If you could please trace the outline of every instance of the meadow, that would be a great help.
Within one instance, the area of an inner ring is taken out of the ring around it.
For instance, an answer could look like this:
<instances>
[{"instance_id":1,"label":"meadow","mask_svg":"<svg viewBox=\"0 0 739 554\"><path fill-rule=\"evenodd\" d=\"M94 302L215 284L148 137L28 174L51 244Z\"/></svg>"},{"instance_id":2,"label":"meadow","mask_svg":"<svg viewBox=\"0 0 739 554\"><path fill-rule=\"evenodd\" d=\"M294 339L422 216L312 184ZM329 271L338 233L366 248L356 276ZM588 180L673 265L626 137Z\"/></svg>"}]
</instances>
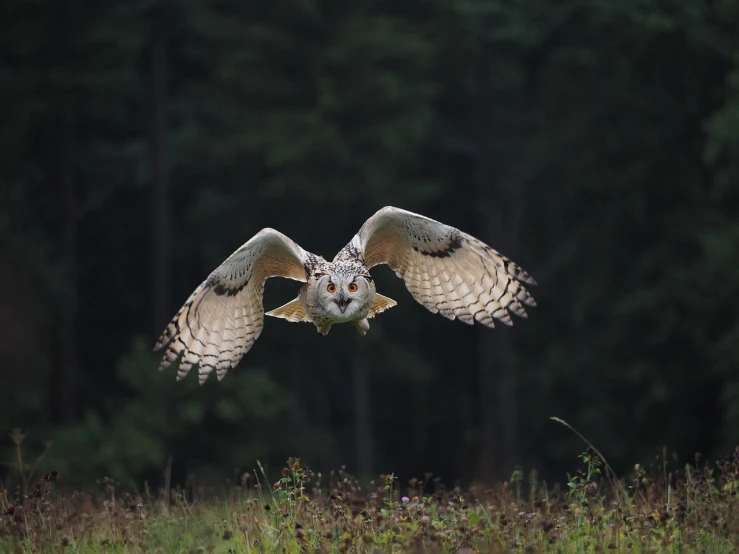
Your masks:
<instances>
[{"instance_id":1,"label":"meadow","mask_svg":"<svg viewBox=\"0 0 739 554\"><path fill-rule=\"evenodd\" d=\"M255 471L243 473L238 481L218 490L196 486L170 486L168 479L160 491L126 492L113 479L102 479L94 492L69 491L64 485L64 476L55 471L33 481L26 477L16 490L0 489L0 551L9 553L42 552L94 553L98 552L205 553L317 552L330 553L359 552L384 553L407 552L518 552L531 553L600 552L733 552L739 541L736 491L739 484L739 446L732 454L712 463L700 457L679 468L669 469L667 457L647 468L635 465L629 477L617 478L598 450L591 445L578 458L576 471L560 485L540 481L536 471L515 470L508 480L489 486L449 487L430 474L401 483L394 474L382 474L375 480L362 483L343 468L325 475L311 471L297 458L288 459L278 480L271 483L260 463Z\"/></svg>"}]
</instances>

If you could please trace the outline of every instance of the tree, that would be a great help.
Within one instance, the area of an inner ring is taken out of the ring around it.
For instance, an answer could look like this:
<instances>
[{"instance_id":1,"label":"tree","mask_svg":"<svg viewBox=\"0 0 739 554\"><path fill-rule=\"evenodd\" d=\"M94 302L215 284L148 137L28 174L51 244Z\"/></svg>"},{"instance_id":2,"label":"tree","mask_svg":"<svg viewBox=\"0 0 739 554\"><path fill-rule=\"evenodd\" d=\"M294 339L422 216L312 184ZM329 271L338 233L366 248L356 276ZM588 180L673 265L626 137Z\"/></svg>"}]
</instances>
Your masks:
<instances>
[{"instance_id":1,"label":"tree","mask_svg":"<svg viewBox=\"0 0 739 554\"><path fill-rule=\"evenodd\" d=\"M169 19L171 14L164 8L156 9L153 18L149 54L149 92L151 115L151 173L152 177L153 279L152 323L155 335L161 331L170 318L171 248L171 229L169 185L169 158L167 154L168 140L168 115L169 111L168 76Z\"/></svg>"}]
</instances>

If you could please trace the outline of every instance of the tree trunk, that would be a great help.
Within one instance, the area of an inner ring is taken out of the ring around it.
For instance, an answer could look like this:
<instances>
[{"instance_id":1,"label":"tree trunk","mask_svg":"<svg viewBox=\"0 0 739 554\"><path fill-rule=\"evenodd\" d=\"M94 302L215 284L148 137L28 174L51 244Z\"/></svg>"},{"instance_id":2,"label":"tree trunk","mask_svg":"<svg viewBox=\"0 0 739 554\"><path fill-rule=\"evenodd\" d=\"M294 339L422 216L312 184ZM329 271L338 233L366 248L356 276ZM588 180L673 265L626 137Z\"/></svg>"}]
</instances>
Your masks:
<instances>
[{"instance_id":1,"label":"tree trunk","mask_svg":"<svg viewBox=\"0 0 739 554\"><path fill-rule=\"evenodd\" d=\"M151 143L150 147L153 194L153 287L152 320L155 336L159 334L168 321L170 308L169 304L171 279L171 223L169 193L169 165L167 153L168 123L168 31L165 23L159 23L154 30L150 54L151 88Z\"/></svg>"},{"instance_id":2,"label":"tree trunk","mask_svg":"<svg viewBox=\"0 0 739 554\"><path fill-rule=\"evenodd\" d=\"M372 475L374 467L373 450L373 442L371 414L370 370L366 355L366 346L358 335L355 340L356 348L352 363L354 398L354 408L355 440L357 460L357 466L360 476L366 477Z\"/></svg>"},{"instance_id":3,"label":"tree trunk","mask_svg":"<svg viewBox=\"0 0 739 554\"><path fill-rule=\"evenodd\" d=\"M487 329L478 329L478 371L480 387L481 417L481 434L479 478L486 480L503 477L509 474L519 457L517 406L515 395L514 359L510 333L501 325L493 332ZM514 171L516 160L504 171L494 163L498 153L493 137L496 129L492 107L495 100L491 83L490 57L484 47L480 47L476 73L476 107L478 156L477 181L478 228L481 236L491 243L504 254L515 259L515 253L521 208L521 190L523 174L519 175Z\"/></svg>"},{"instance_id":4,"label":"tree trunk","mask_svg":"<svg viewBox=\"0 0 739 554\"><path fill-rule=\"evenodd\" d=\"M77 149L73 112L69 107L63 115L61 125L58 176L61 194L61 224L60 245L63 281L67 285L60 310L59 325L59 355L56 380L57 400L56 410L59 421L65 423L71 422L75 416L76 379L78 358L77 343L77 328L76 323L78 302L77 289L77 250L78 228L77 199L77 167L76 163Z\"/></svg>"},{"instance_id":5,"label":"tree trunk","mask_svg":"<svg viewBox=\"0 0 739 554\"><path fill-rule=\"evenodd\" d=\"M292 403L290 412L291 426L300 437L305 436L311 428L311 424L305 406L305 362L304 353L297 349L291 349L285 359L289 370L290 388L294 399Z\"/></svg>"}]
</instances>

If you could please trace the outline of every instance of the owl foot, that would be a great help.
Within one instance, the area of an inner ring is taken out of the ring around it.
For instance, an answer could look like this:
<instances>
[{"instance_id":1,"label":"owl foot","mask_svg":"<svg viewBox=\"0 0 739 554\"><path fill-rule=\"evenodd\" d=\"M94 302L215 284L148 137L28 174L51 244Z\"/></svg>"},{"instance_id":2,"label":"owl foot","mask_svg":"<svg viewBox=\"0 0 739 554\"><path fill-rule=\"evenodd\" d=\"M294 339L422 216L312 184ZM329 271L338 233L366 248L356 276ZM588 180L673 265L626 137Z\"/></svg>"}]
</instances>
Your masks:
<instances>
[{"instance_id":1,"label":"owl foot","mask_svg":"<svg viewBox=\"0 0 739 554\"><path fill-rule=\"evenodd\" d=\"M357 330L361 336L365 336L370 327L368 322L366 318L356 321L352 321L352 323Z\"/></svg>"}]
</instances>

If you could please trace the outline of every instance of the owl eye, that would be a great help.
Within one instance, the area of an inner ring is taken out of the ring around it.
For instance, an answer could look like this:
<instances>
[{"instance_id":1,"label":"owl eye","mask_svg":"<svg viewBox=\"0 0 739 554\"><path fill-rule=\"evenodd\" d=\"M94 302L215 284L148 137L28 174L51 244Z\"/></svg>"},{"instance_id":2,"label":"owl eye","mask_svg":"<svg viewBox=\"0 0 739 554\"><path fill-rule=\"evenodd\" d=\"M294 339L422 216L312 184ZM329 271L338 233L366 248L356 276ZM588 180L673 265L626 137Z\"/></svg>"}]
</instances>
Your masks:
<instances>
[{"instance_id":1,"label":"owl eye","mask_svg":"<svg viewBox=\"0 0 739 554\"><path fill-rule=\"evenodd\" d=\"M336 287L333 283L329 283L327 287L327 291L330 293L334 293L336 291Z\"/></svg>"},{"instance_id":2,"label":"owl eye","mask_svg":"<svg viewBox=\"0 0 739 554\"><path fill-rule=\"evenodd\" d=\"M348 285L348 291L354 293L352 292L356 292L358 288L356 284L354 283L352 283Z\"/></svg>"}]
</instances>

